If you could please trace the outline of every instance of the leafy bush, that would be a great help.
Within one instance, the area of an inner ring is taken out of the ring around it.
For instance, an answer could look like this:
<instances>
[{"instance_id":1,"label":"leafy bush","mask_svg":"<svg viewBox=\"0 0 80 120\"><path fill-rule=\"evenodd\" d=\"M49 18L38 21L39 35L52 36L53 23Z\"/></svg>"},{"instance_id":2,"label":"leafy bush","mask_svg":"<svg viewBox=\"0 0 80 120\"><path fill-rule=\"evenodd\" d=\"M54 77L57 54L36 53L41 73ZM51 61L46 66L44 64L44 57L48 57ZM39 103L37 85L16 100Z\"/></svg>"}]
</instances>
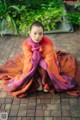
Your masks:
<instances>
[{"instance_id":1,"label":"leafy bush","mask_svg":"<svg viewBox=\"0 0 80 120\"><path fill-rule=\"evenodd\" d=\"M5 34L6 32L6 31L10 30L14 33L17 34L17 29L16 24L14 19L14 15L15 16L20 12L19 8L15 5L10 5L5 1L7 0L0 0L0 20L1 22L0 31L4 31Z\"/></svg>"},{"instance_id":2,"label":"leafy bush","mask_svg":"<svg viewBox=\"0 0 80 120\"><path fill-rule=\"evenodd\" d=\"M80 25L80 4L76 4L74 5L66 5L67 11L68 20L74 25L77 24L75 25Z\"/></svg>"},{"instance_id":3,"label":"leafy bush","mask_svg":"<svg viewBox=\"0 0 80 120\"><path fill-rule=\"evenodd\" d=\"M0 12L1 17L0 18L3 20L1 21L5 20L6 24L8 24L9 28L16 32L19 31L24 34L26 34L28 31L30 26L33 21L37 20L43 23L44 27L45 27L45 31L53 30L56 29L57 25L58 22L62 22L62 17L64 13L63 10L62 4L62 0L31 0L33 1L27 0L17 0L19 1L13 0L1 0L0 11L2 10L2 12ZM4 22L2 23L2 27L4 26L3 24Z\"/></svg>"},{"instance_id":4,"label":"leafy bush","mask_svg":"<svg viewBox=\"0 0 80 120\"><path fill-rule=\"evenodd\" d=\"M16 23L18 27L18 30L22 32L24 35L29 29L29 27L33 21L37 20L41 22L42 22L45 27L45 31L48 31L56 29L57 25L57 22L62 22L62 17L64 13L63 14L62 0L43 0L45 1L41 0L42 1L38 0L34 0L30 2L29 1L30 0L26 0L28 1L25 1L26 2L26 6L23 4L21 8L21 10L23 6L24 10L23 8L22 13L20 17L20 21L17 19Z\"/></svg>"},{"instance_id":5,"label":"leafy bush","mask_svg":"<svg viewBox=\"0 0 80 120\"><path fill-rule=\"evenodd\" d=\"M78 12L68 12L68 18L70 22L74 25L74 24L79 25L80 25L80 13Z\"/></svg>"}]
</instances>

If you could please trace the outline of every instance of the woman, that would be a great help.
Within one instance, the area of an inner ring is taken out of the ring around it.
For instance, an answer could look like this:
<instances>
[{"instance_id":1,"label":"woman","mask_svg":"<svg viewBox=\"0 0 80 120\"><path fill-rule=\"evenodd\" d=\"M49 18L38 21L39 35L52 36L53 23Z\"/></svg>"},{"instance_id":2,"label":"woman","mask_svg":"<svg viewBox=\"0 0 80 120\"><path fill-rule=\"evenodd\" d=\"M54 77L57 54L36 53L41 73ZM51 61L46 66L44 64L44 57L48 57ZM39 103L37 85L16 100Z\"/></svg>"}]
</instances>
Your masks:
<instances>
[{"instance_id":1,"label":"woman","mask_svg":"<svg viewBox=\"0 0 80 120\"><path fill-rule=\"evenodd\" d=\"M77 63L74 57L69 54L59 51L55 52L54 47L50 39L45 36L44 35L44 28L41 22L36 21L34 22L33 22L30 28L30 32L29 33L30 37L22 43L22 47L23 53L22 55L20 54L15 57L14 58L14 59L8 61L3 65L0 68L0 77L2 80L3 88L10 94L17 97L24 97L31 93L38 90L42 90L45 92L49 92L53 93L66 91L69 94L77 96L80 95L79 82L80 79L79 74L80 72L77 67Z\"/></svg>"}]
</instances>

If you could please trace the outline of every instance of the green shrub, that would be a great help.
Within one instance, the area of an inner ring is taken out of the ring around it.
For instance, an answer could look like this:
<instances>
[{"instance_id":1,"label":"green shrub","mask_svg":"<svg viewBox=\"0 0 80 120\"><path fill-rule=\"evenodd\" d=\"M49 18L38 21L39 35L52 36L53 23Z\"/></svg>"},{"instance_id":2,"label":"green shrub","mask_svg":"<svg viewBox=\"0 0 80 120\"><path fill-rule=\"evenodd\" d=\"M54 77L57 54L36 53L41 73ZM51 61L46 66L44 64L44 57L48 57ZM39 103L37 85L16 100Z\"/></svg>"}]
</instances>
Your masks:
<instances>
[{"instance_id":1,"label":"green shrub","mask_svg":"<svg viewBox=\"0 0 80 120\"><path fill-rule=\"evenodd\" d=\"M57 25L58 22L62 22L62 17L64 14L62 4L62 0L31 0L33 1L27 0L17 0L19 1L13 0L1 0L0 11L1 11L0 14L2 21L4 20L7 25L8 23L8 27L13 31L17 32L17 31L22 33L20 34L26 34L29 30L29 28L32 22L36 20L37 20L43 23L44 27L45 27L45 31L48 31L56 29ZM3 25L4 23L3 21L2 25L2 27L6 25Z\"/></svg>"},{"instance_id":2,"label":"green shrub","mask_svg":"<svg viewBox=\"0 0 80 120\"><path fill-rule=\"evenodd\" d=\"M74 25L74 24L79 25L80 25L80 13L78 12L68 12L68 18L70 22Z\"/></svg>"},{"instance_id":3,"label":"green shrub","mask_svg":"<svg viewBox=\"0 0 80 120\"><path fill-rule=\"evenodd\" d=\"M26 2L26 6L23 4L21 8L21 10L23 6L24 10L23 8L22 12L20 16L20 20L18 20L17 18L16 23L18 27L18 30L22 32L24 35L29 29L29 27L33 21L37 20L43 23L44 27L45 27L45 31L48 31L56 29L57 25L57 22L62 22L62 17L64 13L63 14L62 0L43 0L45 1L41 0L42 1L38 0L34 0L30 2L29 1L30 0L26 0L28 1L25 1Z\"/></svg>"},{"instance_id":4,"label":"green shrub","mask_svg":"<svg viewBox=\"0 0 80 120\"><path fill-rule=\"evenodd\" d=\"M0 20L1 22L0 27L0 31L4 31L4 34L9 30L14 33L17 34L17 29L16 24L14 19L16 15L20 12L19 8L15 5L9 5L6 1L8 0L0 0Z\"/></svg>"}]
</instances>

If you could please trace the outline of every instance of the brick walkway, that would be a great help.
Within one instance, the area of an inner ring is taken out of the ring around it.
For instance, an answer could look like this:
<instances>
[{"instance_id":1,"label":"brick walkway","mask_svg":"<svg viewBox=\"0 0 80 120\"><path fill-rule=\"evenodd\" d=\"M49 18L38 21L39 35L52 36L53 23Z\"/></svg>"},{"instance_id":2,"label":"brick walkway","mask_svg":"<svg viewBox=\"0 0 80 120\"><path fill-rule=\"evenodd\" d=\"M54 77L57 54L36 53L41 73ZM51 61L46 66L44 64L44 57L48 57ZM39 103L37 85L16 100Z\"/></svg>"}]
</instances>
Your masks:
<instances>
[{"instance_id":1,"label":"brick walkway","mask_svg":"<svg viewBox=\"0 0 80 120\"><path fill-rule=\"evenodd\" d=\"M39 92L36 93L26 98L20 99L15 98L9 95L3 90L2 89L0 84L0 113L5 112L9 113L8 114L8 120L80 120L80 97L76 97L70 96L64 93L62 94L57 94L53 95L49 93ZM55 34L48 34L48 38L49 36L51 38L53 42L55 47L54 48L58 50L63 50L69 52L75 56L79 61L80 59L80 31L77 31L73 33ZM0 65L12 57L17 53L21 52L21 44L26 37L10 36L2 36L4 37L0 37ZM1 80L0 82L1 84Z\"/></svg>"}]
</instances>

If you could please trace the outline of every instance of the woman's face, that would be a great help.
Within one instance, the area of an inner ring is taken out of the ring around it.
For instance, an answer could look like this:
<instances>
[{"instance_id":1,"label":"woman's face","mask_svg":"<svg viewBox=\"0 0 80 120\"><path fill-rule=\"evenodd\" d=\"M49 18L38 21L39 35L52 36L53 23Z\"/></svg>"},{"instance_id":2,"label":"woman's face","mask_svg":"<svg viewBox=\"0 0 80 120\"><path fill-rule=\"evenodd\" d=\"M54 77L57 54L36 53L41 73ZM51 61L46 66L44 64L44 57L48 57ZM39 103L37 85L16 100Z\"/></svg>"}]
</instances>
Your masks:
<instances>
[{"instance_id":1,"label":"woman's face","mask_svg":"<svg viewBox=\"0 0 80 120\"><path fill-rule=\"evenodd\" d=\"M34 26L33 26L30 32L30 36L35 43L37 43L41 41L43 36L43 31L42 27Z\"/></svg>"}]
</instances>

